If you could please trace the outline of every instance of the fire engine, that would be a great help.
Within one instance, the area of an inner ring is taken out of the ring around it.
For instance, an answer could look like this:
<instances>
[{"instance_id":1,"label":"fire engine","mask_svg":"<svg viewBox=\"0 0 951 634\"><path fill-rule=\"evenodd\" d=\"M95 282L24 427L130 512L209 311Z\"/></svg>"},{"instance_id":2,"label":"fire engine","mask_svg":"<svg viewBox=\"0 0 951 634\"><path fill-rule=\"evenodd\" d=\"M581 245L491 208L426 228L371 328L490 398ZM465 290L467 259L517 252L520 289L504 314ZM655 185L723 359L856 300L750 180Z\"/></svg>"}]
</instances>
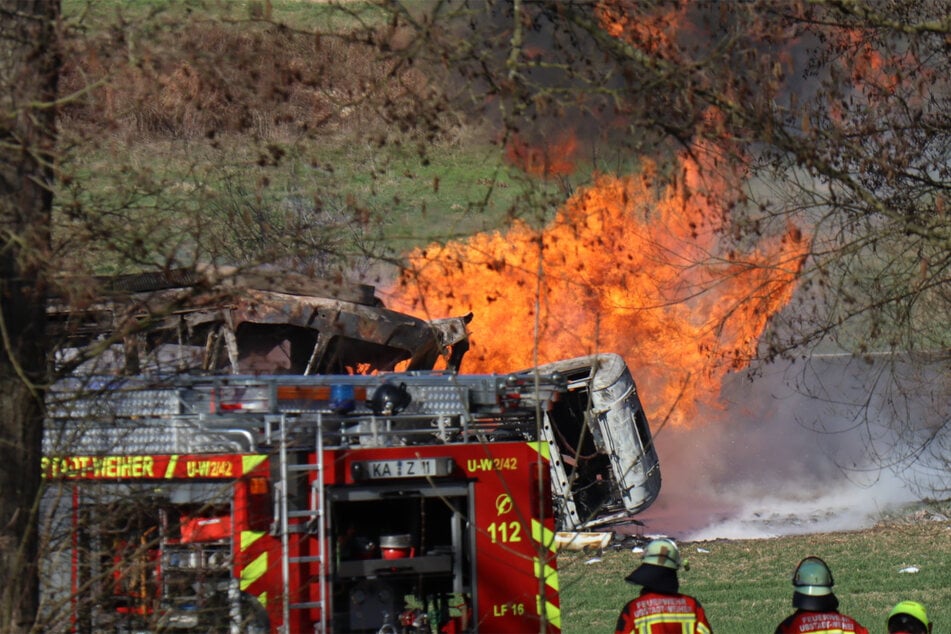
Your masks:
<instances>
[{"instance_id":1,"label":"fire engine","mask_svg":"<svg viewBox=\"0 0 951 634\"><path fill-rule=\"evenodd\" d=\"M597 354L504 374L462 374L452 369L387 371L364 374L278 374L222 373L102 375L76 372L49 389L43 459L45 534L65 536L44 560L44 603L66 632L392 633L557 632L561 626L555 533L593 528L630 517L650 505L659 493L660 475L650 433L632 376L619 355Z\"/></svg>"}]
</instances>

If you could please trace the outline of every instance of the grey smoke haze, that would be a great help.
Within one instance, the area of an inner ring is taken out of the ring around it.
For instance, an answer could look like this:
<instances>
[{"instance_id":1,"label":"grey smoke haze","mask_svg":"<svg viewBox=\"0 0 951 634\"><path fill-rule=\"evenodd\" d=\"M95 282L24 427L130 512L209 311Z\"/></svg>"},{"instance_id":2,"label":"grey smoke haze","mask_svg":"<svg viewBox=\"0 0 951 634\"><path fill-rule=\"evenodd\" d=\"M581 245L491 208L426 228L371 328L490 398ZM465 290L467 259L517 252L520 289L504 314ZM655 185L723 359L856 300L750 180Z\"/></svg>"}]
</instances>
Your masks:
<instances>
[{"instance_id":1,"label":"grey smoke haze","mask_svg":"<svg viewBox=\"0 0 951 634\"><path fill-rule=\"evenodd\" d=\"M947 465L935 465L929 454L917 450L922 434L932 433L949 420L947 406L936 407L935 391L944 387L914 366L881 361L868 363L847 357L817 357L805 363L767 366L755 379L743 374L730 375L721 388L722 409L702 412L693 428L654 428L663 478L662 492L653 506L636 518L645 523L645 532L670 535L683 540L762 537L789 534L863 528L871 525L894 507L932 494L927 479Z\"/></svg>"}]
</instances>

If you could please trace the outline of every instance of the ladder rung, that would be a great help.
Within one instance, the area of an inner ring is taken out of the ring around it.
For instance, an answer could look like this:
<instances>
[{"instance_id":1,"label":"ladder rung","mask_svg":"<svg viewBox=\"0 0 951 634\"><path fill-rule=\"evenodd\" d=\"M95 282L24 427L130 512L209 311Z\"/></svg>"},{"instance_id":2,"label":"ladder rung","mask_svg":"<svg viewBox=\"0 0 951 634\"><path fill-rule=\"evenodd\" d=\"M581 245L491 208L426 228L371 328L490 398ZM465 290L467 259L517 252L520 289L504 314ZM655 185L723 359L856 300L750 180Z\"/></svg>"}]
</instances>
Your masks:
<instances>
[{"instance_id":1,"label":"ladder rung","mask_svg":"<svg viewBox=\"0 0 951 634\"><path fill-rule=\"evenodd\" d=\"M292 563L310 563L321 562L324 558L316 554L315 556L290 557L289 560Z\"/></svg>"},{"instance_id":2,"label":"ladder rung","mask_svg":"<svg viewBox=\"0 0 951 634\"><path fill-rule=\"evenodd\" d=\"M287 465L287 470L290 472L295 472L316 471L320 470L322 466L315 464L296 464L294 465Z\"/></svg>"},{"instance_id":3,"label":"ladder rung","mask_svg":"<svg viewBox=\"0 0 951 634\"><path fill-rule=\"evenodd\" d=\"M311 510L293 511L288 511L287 515L289 519L290 518L313 517L314 518L320 517L322 514L319 509L309 509Z\"/></svg>"},{"instance_id":4,"label":"ladder rung","mask_svg":"<svg viewBox=\"0 0 951 634\"><path fill-rule=\"evenodd\" d=\"M284 516L275 518L275 529L283 532L282 538L291 533L305 533L309 536L318 535L323 536L323 527L325 498L322 492L325 477L322 451L323 439L318 428L316 443L317 454L315 463L297 464L289 464L285 450L287 446L285 421L282 415L279 428L281 452L280 456L282 477L276 488L283 497L279 512ZM291 473L312 473L310 503L314 507L304 510L291 510L287 509L288 481ZM324 540L320 539L318 554L291 557L287 551L286 540L282 549L282 563L284 582L285 602L287 599L289 565L314 563L319 565L321 577L325 574L326 558ZM300 610L315 609L320 610L320 615L314 631L324 632L330 623L325 601L319 601L294 603L284 602L284 609ZM288 523L291 518L307 518L305 523ZM320 597L326 596L322 590Z\"/></svg>"}]
</instances>

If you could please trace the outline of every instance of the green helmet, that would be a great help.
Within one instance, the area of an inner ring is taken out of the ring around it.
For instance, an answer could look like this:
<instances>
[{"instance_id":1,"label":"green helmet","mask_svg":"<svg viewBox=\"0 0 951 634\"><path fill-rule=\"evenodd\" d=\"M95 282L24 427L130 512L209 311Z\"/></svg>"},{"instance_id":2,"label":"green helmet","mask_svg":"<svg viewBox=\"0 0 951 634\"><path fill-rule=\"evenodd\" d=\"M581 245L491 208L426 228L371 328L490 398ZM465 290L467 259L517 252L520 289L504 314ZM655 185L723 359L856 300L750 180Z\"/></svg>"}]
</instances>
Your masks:
<instances>
[{"instance_id":1,"label":"green helmet","mask_svg":"<svg viewBox=\"0 0 951 634\"><path fill-rule=\"evenodd\" d=\"M679 569L681 565L681 557L677 545L671 540L666 538L653 540L646 545L642 558L643 563L655 565L675 570Z\"/></svg>"},{"instance_id":2,"label":"green helmet","mask_svg":"<svg viewBox=\"0 0 951 634\"><path fill-rule=\"evenodd\" d=\"M796 592L810 596L824 596L832 594L831 588L834 584L831 572L825 562L820 558L812 556L803 559L797 567L792 580Z\"/></svg>"},{"instance_id":3,"label":"green helmet","mask_svg":"<svg viewBox=\"0 0 951 634\"><path fill-rule=\"evenodd\" d=\"M921 631L930 631L930 623L924 606L920 603L906 600L898 603L892 610L888 617L887 621L890 631L897 631L892 629L893 623L898 626L907 624L909 617L919 622Z\"/></svg>"}]
</instances>

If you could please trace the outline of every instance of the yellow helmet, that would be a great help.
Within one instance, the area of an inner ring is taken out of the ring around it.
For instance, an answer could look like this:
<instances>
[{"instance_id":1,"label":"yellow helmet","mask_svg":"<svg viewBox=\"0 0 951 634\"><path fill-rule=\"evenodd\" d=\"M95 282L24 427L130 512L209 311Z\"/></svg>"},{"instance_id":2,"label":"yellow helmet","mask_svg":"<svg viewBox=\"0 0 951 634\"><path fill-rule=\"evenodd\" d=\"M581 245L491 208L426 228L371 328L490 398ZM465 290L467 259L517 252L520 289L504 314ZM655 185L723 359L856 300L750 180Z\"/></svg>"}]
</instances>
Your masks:
<instances>
[{"instance_id":1,"label":"yellow helmet","mask_svg":"<svg viewBox=\"0 0 951 634\"><path fill-rule=\"evenodd\" d=\"M920 603L913 601L906 600L898 603L892 610L889 615L887 621L889 632L926 632L930 631L930 623L924 606Z\"/></svg>"}]
</instances>

